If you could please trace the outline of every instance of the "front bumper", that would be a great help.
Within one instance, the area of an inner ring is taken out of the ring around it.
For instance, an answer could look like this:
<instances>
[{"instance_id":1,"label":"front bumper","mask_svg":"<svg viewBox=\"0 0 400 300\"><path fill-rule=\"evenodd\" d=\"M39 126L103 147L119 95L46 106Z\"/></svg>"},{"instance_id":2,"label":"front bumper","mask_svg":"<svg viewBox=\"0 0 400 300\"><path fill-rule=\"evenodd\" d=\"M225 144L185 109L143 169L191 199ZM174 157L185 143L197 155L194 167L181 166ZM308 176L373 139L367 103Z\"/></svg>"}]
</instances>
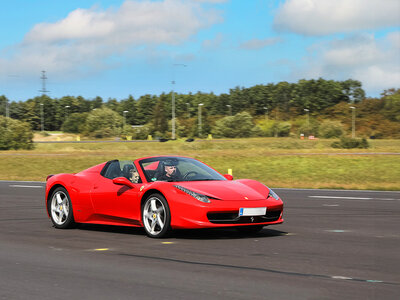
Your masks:
<instances>
[{"instance_id":1,"label":"front bumper","mask_svg":"<svg viewBox=\"0 0 400 300\"><path fill-rule=\"evenodd\" d=\"M207 228L230 227L254 225L270 225L283 223L283 204L281 201L271 200L237 201L230 201L212 200L212 204L200 204L195 207L183 204L178 208L179 212L177 211L172 212L172 217L171 224L172 228ZM244 207L267 207L266 214L261 216L239 216L239 209Z\"/></svg>"}]
</instances>

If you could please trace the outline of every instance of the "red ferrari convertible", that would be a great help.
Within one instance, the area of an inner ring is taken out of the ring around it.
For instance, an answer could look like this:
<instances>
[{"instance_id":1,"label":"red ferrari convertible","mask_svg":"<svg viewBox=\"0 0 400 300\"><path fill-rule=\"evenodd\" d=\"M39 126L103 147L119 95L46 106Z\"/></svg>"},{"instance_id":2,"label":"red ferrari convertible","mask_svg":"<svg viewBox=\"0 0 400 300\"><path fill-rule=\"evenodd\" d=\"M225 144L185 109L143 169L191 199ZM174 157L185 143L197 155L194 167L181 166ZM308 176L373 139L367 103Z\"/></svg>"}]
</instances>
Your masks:
<instances>
[{"instance_id":1,"label":"red ferrari convertible","mask_svg":"<svg viewBox=\"0 0 400 300\"><path fill-rule=\"evenodd\" d=\"M173 156L157 156L138 159L134 161L123 161L113 160L95 166L75 174L48 175L46 186L46 206L49 217L56 228L70 228L76 223L88 223L144 227L148 237L159 238L165 236L171 229L190 228L234 227L241 231L250 233L260 231L263 226L282 223L283 204L278 195L262 183L250 179L233 180L232 175L222 175L202 162L192 158Z\"/></svg>"}]
</instances>

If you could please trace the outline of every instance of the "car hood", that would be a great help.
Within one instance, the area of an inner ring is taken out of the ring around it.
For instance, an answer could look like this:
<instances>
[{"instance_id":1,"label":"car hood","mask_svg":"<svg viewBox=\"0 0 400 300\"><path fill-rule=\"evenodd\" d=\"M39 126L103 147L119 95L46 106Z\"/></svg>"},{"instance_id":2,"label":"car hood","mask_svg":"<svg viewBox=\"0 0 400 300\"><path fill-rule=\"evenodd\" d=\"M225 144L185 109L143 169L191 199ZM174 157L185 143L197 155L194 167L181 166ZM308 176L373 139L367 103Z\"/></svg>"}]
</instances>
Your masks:
<instances>
[{"instance_id":1,"label":"car hood","mask_svg":"<svg viewBox=\"0 0 400 300\"><path fill-rule=\"evenodd\" d=\"M179 185L198 193L205 195L209 197L224 200L235 200L239 201L248 200L258 200L265 199L268 195L268 188L266 187L258 191L251 187L241 182L235 181L192 181L190 182L174 182L173 186L174 185Z\"/></svg>"}]
</instances>

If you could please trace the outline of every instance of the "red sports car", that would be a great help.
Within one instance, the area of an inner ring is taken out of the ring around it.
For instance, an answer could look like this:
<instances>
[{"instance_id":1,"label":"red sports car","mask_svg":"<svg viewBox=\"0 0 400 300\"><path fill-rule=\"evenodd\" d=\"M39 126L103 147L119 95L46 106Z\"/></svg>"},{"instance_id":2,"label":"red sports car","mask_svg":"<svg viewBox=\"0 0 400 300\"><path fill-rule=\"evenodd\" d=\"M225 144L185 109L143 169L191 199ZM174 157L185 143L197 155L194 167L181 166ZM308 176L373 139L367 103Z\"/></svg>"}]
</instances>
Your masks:
<instances>
[{"instance_id":1,"label":"red sports car","mask_svg":"<svg viewBox=\"0 0 400 300\"><path fill-rule=\"evenodd\" d=\"M76 223L91 223L112 225L143 226L148 236L158 238L165 236L170 229L192 228L234 227L244 232L257 232L267 225L282 223L283 203L279 196L262 183L250 179L233 180L232 175L222 175L207 165L193 158L174 156L158 156L138 159L134 161L123 161L113 160L95 166L75 174L48 175L46 187L46 206L49 217L56 228L70 228Z\"/></svg>"}]
</instances>

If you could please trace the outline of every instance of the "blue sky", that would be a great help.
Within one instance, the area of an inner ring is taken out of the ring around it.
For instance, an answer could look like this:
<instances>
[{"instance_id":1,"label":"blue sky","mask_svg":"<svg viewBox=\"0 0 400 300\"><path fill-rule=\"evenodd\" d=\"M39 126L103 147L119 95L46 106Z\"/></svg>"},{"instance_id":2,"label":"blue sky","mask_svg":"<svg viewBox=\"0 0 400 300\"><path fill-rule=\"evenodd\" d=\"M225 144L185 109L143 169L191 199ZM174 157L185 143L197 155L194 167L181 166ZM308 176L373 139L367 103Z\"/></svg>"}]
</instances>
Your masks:
<instances>
[{"instance_id":1,"label":"blue sky","mask_svg":"<svg viewBox=\"0 0 400 300\"><path fill-rule=\"evenodd\" d=\"M158 94L172 90L171 80L175 80L174 90L184 93L200 91L204 92L225 93L236 86L249 87L258 84L276 83L281 81L296 82L300 79L322 78L338 80L355 79L361 81L368 96L378 96L384 89L400 87L400 1L396 0L270 0L166 0L160 1L140 0L77 0L61 1L39 0L33 1L27 0L1 1L0 28L0 94L5 94L10 100L19 101L40 95L42 69L48 73L47 88L51 97L61 97L67 95L123 99L131 95L137 98L145 94Z\"/></svg>"}]
</instances>

